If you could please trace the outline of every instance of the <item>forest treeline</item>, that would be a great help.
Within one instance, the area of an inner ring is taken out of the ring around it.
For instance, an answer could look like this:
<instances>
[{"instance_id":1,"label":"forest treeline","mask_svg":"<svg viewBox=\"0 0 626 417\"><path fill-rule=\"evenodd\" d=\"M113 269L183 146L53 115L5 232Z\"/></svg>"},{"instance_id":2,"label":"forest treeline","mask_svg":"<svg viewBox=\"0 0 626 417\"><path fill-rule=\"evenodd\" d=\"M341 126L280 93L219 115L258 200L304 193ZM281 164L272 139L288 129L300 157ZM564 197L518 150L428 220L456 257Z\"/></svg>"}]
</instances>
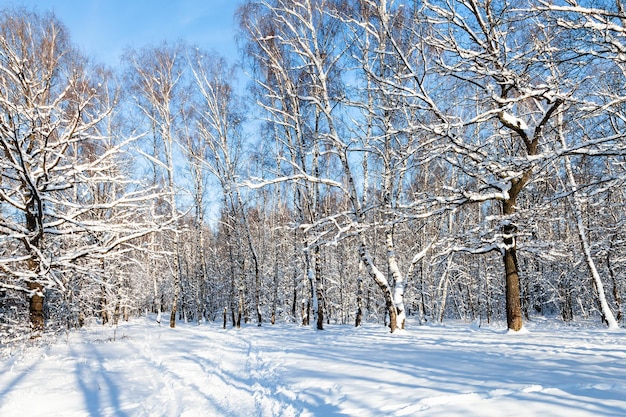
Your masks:
<instances>
[{"instance_id":1,"label":"forest treeline","mask_svg":"<svg viewBox=\"0 0 626 417\"><path fill-rule=\"evenodd\" d=\"M407 1L365 0L245 0L236 13L239 66L211 52L180 42L164 42L128 50L116 70L88 59L73 45L65 27L54 15L7 7L0 14L0 342L10 342L42 331L78 327L94 319L108 324L147 312L168 312L172 328L178 320L223 322L224 326L290 322L322 328L331 323L380 322L394 331L404 327L407 315L423 321L464 320L506 320L509 329L518 330L535 314L569 320L592 317L615 329L623 322L626 260L625 226L626 134L626 12L622 1L535 0L531 1L447 0ZM245 90L235 82L237 72L247 74Z\"/></svg>"}]
</instances>

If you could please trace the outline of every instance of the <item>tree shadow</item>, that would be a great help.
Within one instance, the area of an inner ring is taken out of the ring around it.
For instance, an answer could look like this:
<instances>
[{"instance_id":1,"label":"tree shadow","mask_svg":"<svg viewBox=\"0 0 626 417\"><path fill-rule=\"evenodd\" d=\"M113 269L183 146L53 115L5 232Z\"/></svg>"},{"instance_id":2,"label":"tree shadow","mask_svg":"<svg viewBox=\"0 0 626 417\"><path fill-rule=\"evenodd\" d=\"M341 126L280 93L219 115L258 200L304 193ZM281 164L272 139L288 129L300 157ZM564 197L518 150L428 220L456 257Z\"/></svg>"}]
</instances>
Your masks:
<instances>
[{"instance_id":1,"label":"tree shadow","mask_svg":"<svg viewBox=\"0 0 626 417\"><path fill-rule=\"evenodd\" d=\"M77 384L83 395L86 408L90 416L113 415L119 417L127 417L127 414L121 410L120 392L116 381L120 380L111 376L109 371L105 368L105 358L99 351L99 346L106 346L106 343L102 344L90 343L81 344L84 350L79 352L72 346L70 346L70 353L71 357L77 358L74 371Z\"/></svg>"},{"instance_id":2,"label":"tree shadow","mask_svg":"<svg viewBox=\"0 0 626 417\"><path fill-rule=\"evenodd\" d=\"M17 372L13 371L9 365L5 366L1 373L6 376L10 372L14 373L17 375L8 382L5 387L0 389L0 406L2 403L2 399L5 398L12 391L30 374L36 370L40 363L39 361L33 361L35 362L25 367L21 371Z\"/></svg>"}]
</instances>

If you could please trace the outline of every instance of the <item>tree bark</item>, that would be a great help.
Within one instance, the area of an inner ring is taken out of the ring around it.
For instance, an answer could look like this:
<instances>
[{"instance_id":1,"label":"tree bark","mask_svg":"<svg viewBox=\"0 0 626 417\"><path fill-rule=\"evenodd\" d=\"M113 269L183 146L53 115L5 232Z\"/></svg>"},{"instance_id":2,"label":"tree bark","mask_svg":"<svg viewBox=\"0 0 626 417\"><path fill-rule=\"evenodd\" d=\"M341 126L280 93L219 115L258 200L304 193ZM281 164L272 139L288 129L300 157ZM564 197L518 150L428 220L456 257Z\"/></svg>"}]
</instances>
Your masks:
<instances>
[{"instance_id":1,"label":"tree bark","mask_svg":"<svg viewBox=\"0 0 626 417\"><path fill-rule=\"evenodd\" d=\"M393 333L398 327L397 314L391 289L387 280L383 273L373 264L364 242L362 242L360 246L359 254L364 265L369 274L373 277L374 280L383 294L385 302L386 309L389 315L390 323L389 321L390 332Z\"/></svg>"},{"instance_id":2,"label":"tree bark","mask_svg":"<svg viewBox=\"0 0 626 417\"><path fill-rule=\"evenodd\" d=\"M28 282L28 288L31 292L29 303L30 321L32 330L36 332L44 330L45 323L44 314L44 302L43 287L40 283L36 282Z\"/></svg>"},{"instance_id":3,"label":"tree bark","mask_svg":"<svg viewBox=\"0 0 626 417\"><path fill-rule=\"evenodd\" d=\"M172 307L170 317L170 328L175 328L176 324L176 316L180 294L181 280L181 276L179 258L180 260L179 242L178 231L175 231L175 241L176 253L173 260L174 262L173 270L174 270L173 278L174 294L173 293Z\"/></svg>"},{"instance_id":4,"label":"tree bark","mask_svg":"<svg viewBox=\"0 0 626 417\"><path fill-rule=\"evenodd\" d=\"M320 247L316 245L314 252L315 276L316 285L315 286L317 305L315 313L316 317L316 326L317 330L323 330L324 328L325 302L324 304L324 289L322 280L321 263L321 254Z\"/></svg>"},{"instance_id":5,"label":"tree bark","mask_svg":"<svg viewBox=\"0 0 626 417\"><path fill-rule=\"evenodd\" d=\"M357 280L357 289L356 300L357 308L355 322L355 327L359 327L361 325L363 316L363 281L362 274L364 267L362 260L359 264L359 276Z\"/></svg>"},{"instance_id":6,"label":"tree bark","mask_svg":"<svg viewBox=\"0 0 626 417\"><path fill-rule=\"evenodd\" d=\"M516 254L516 245L515 238L516 228L512 223L506 223L503 228L503 232L504 236L503 240L505 247L503 259L505 270L505 283L506 289L505 293L506 301L507 323L508 329L515 331L521 330L523 326L518 269ZM511 215L515 213L515 199L511 198L503 201L503 215Z\"/></svg>"}]
</instances>

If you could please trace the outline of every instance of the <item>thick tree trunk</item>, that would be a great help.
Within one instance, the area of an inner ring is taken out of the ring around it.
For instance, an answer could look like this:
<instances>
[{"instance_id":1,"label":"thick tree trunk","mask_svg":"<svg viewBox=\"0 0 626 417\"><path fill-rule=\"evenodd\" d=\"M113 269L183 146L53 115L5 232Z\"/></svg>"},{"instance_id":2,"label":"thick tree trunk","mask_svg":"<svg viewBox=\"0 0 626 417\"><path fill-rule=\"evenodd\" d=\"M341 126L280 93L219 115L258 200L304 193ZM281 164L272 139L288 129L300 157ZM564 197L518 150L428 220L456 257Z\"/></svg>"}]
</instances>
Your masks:
<instances>
[{"instance_id":1,"label":"thick tree trunk","mask_svg":"<svg viewBox=\"0 0 626 417\"><path fill-rule=\"evenodd\" d=\"M519 331L523 326L521 303L519 278L517 268L516 252L515 248L505 248L504 260L506 279L506 300L507 322L507 326L510 330Z\"/></svg>"},{"instance_id":2,"label":"thick tree trunk","mask_svg":"<svg viewBox=\"0 0 626 417\"><path fill-rule=\"evenodd\" d=\"M523 326L520 292L520 284L518 272L518 267L516 255L516 244L515 237L516 229L513 224L507 223L503 228L505 250L503 258L505 270L505 293L506 301L507 323L508 329L515 331L521 330ZM511 198L503 202L503 214L507 216L515 213L515 198Z\"/></svg>"},{"instance_id":3,"label":"thick tree trunk","mask_svg":"<svg viewBox=\"0 0 626 417\"><path fill-rule=\"evenodd\" d=\"M43 331L45 326L44 307L44 289L42 283L35 281L30 281L26 284L30 292L29 297L29 309L30 321L32 330L36 332ZM41 217L43 213L43 208L41 202L33 195L27 205L27 210L25 214L26 228L33 236L29 244L38 248L42 245L43 237L43 221ZM30 249L32 258L27 261L28 270L36 275L39 271L39 262L34 250ZM28 185L24 184L25 188Z\"/></svg>"},{"instance_id":4,"label":"thick tree trunk","mask_svg":"<svg viewBox=\"0 0 626 417\"><path fill-rule=\"evenodd\" d=\"M43 331L45 326L44 313L44 300L43 287L40 283L36 282L28 282L28 288L31 292L29 303L30 320L31 326L33 331Z\"/></svg>"},{"instance_id":5,"label":"thick tree trunk","mask_svg":"<svg viewBox=\"0 0 626 417\"><path fill-rule=\"evenodd\" d=\"M519 178L511 180L511 186L508 192L508 198L502 201L503 213L506 222L503 227L503 242L505 247L503 259L505 269L507 324L509 330L518 331L523 327L520 284L518 272L518 266L516 254L516 229L511 217L516 213L516 200L519 195L532 176L532 168L528 168ZM563 99L556 99L550 105L540 123L535 126L531 134L524 121L504 112L499 113L498 117L502 125L515 132L517 136L525 144L527 156L533 156L538 155L539 140L542 136L542 132L546 124L563 103Z\"/></svg>"}]
</instances>

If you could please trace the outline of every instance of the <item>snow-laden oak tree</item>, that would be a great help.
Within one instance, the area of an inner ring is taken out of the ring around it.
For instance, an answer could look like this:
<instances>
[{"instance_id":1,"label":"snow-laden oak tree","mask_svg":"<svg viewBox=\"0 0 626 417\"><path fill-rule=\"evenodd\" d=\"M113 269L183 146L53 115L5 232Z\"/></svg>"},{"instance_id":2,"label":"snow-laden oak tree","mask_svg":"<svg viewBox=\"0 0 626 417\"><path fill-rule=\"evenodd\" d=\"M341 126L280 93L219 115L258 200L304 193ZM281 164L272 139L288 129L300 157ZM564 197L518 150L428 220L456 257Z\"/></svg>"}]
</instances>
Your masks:
<instances>
[{"instance_id":1,"label":"snow-laden oak tree","mask_svg":"<svg viewBox=\"0 0 626 417\"><path fill-rule=\"evenodd\" d=\"M112 136L116 94L107 71L90 65L72 46L65 28L53 15L39 15L22 10L8 9L0 12L0 238L2 245L0 260L0 289L21 292L28 300L32 330L41 331L45 326L47 297L60 292L62 300L69 300L83 281L106 289L111 269L101 267L105 264L114 265L133 239L149 232L142 214L150 205L151 197L129 180L123 167L128 142ZM73 313L81 315L80 307L73 306Z\"/></svg>"},{"instance_id":2,"label":"snow-laden oak tree","mask_svg":"<svg viewBox=\"0 0 626 417\"><path fill-rule=\"evenodd\" d=\"M429 1L425 7L425 14L431 25L426 41L437 54L434 65L441 78L447 80L451 95L433 98L432 106L441 124L435 128L445 135L449 144L446 159L450 166L458 168L464 178L452 191L457 204L498 201L501 209L496 234L501 241L494 240L481 248L473 248L477 252L497 249L502 252L506 287L507 324L510 330L522 329L522 318L517 241L520 232L518 214L523 198L523 192L535 178L548 156L553 154L552 148L554 119L562 109L569 87L550 70L559 65L558 54L551 54L560 35L547 28L542 16L527 9L520 9L507 2L462 0L453 2Z\"/></svg>"},{"instance_id":3,"label":"snow-laden oak tree","mask_svg":"<svg viewBox=\"0 0 626 417\"><path fill-rule=\"evenodd\" d=\"M528 3L462 0L452 2L433 0L425 3L424 14L430 23L425 42L436 52L434 68L447 83L451 95L429 93L434 111L441 124L436 127L448 140L447 163L462 173L460 185L450 188L454 197L443 201L454 204L499 204L500 214L488 217L478 230L483 234L491 227L494 231L482 246L461 249L476 252L498 249L503 255L506 290L507 321L509 329L518 330L522 327L522 298L519 273L518 240L523 239L527 247L534 245L527 237L534 236L543 203L567 196L571 199L570 212L558 213L563 217L571 214L598 298L601 313L611 328L618 327L606 299L602 282L593 258L583 211L584 195L590 190L607 189L616 184L602 169L618 162L602 159L612 155L623 156L621 98L608 99L600 80L624 79L620 61L623 51L623 11L620 5L597 9L581 7L575 2L532 2ZM574 160L582 166L585 161L594 166L591 176L574 175ZM563 182L562 190L557 186L552 191L562 195L537 195L548 181ZM539 252L527 249L527 255L537 256Z\"/></svg>"}]
</instances>

